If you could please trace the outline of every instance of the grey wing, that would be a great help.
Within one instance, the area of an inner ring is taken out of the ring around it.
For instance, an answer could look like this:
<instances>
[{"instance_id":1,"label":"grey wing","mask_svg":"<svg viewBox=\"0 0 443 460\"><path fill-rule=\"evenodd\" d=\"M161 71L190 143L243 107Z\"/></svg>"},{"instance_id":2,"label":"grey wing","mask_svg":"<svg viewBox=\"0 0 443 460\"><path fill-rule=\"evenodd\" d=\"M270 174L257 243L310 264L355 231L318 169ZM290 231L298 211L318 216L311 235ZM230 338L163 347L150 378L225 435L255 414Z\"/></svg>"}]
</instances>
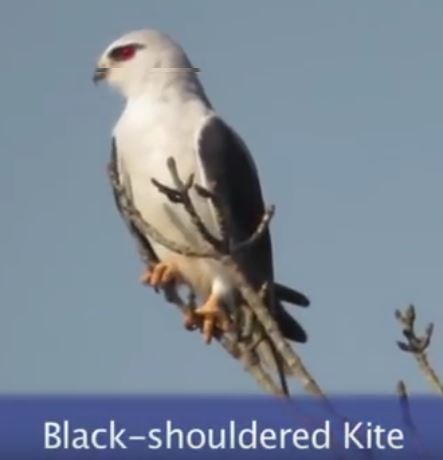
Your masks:
<instances>
[{"instance_id":1,"label":"grey wing","mask_svg":"<svg viewBox=\"0 0 443 460\"><path fill-rule=\"evenodd\" d=\"M247 147L236 133L219 118L213 117L208 120L202 129L199 138L199 154L206 177L214 191L223 202L224 207L228 214L228 220L231 224L229 232L234 244L244 241L255 231L262 218L265 211L265 207L257 171ZM302 327L286 312L280 302L275 300L273 289L274 278L272 249L270 233L267 229L262 236L252 245L235 255L236 262L244 275L254 289L258 290L266 281L272 288L268 298L267 305L279 324L282 331L288 338L302 342L306 341L306 334Z\"/></svg>"},{"instance_id":2,"label":"grey wing","mask_svg":"<svg viewBox=\"0 0 443 460\"><path fill-rule=\"evenodd\" d=\"M138 250L143 261L147 265L151 265L157 263L159 260L147 238L145 236L134 224L127 216L121 205L120 197L117 190L113 188L114 199L118 210L135 240L137 244ZM112 138L110 168L112 169L114 177L118 178L122 177L118 169L117 152L117 146L115 138ZM121 182L119 185L122 186Z\"/></svg>"}]
</instances>

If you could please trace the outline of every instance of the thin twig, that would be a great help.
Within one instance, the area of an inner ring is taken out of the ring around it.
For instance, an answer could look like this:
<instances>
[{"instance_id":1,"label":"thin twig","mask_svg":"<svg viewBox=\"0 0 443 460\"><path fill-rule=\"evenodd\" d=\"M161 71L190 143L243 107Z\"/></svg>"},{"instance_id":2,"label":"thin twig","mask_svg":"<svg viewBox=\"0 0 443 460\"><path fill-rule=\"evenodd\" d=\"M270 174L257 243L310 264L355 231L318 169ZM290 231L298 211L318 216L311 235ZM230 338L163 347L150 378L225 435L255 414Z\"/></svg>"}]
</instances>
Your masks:
<instances>
[{"instance_id":1,"label":"thin twig","mask_svg":"<svg viewBox=\"0 0 443 460\"><path fill-rule=\"evenodd\" d=\"M443 384L440 378L429 361L427 354L427 351L431 343L434 327L432 323L428 325L425 331L425 335L421 337L417 335L415 329L416 315L415 306L411 305L403 312L397 310L395 314L403 329L402 331L405 338L406 338L406 342L397 341L397 344L402 351L412 354L416 360L422 373L438 393L443 394Z\"/></svg>"},{"instance_id":2,"label":"thin twig","mask_svg":"<svg viewBox=\"0 0 443 460\"><path fill-rule=\"evenodd\" d=\"M230 254L221 254L217 251L217 247L214 247L215 251L214 258L222 262L235 284L239 289L243 297L261 323L264 329L277 349L281 354L288 367L296 377L299 377L308 392L317 396L325 397L324 393L304 365L302 361L289 345L281 333L279 328L276 322L264 305L259 293L255 292L250 286ZM179 187L178 191L183 191L186 196L182 199L186 204L186 209L191 216L194 216L193 220L197 229L206 241L215 246L207 237L208 233L204 224L198 216L193 203L189 196L189 189L182 186L183 182L179 177L175 162L172 158L168 158L168 163L174 183ZM256 229L250 238L236 246L235 251L241 248L245 248L257 240L263 233L268 226L274 212L274 207L271 207L264 215ZM214 195L207 191L208 197L215 199ZM216 209L218 214L223 214L223 210ZM220 218L226 222L226 218Z\"/></svg>"},{"instance_id":3,"label":"thin twig","mask_svg":"<svg viewBox=\"0 0 443 460\"><path fill-rule=\"evenodd\" d=\"M258 319L277 350L281 355L287 367L291 370L291 374L300 379L306 391L316 396L326 399L325 394L307 369L298 355L290 346L282 334L275 320L263 304L259 294L252 289L242 273L240 271L230 256L224 256L219 259L228 271L235 284L239 289L243 297Z\"/></svg>"},{"instance_id":4,"label":"thin twig","mask_svg":"<svg viewBox=\"0 0 443 460\"><path fill-rule=\"evenodd\" d=\"M165 194L169 198L174 195L172 202L182 204L184 208L190 217L194 225L207 243L216 251L221 252L224 250L223 245L223 241L213 235L202 221L194 206L193 207L190 191L194 183L194 176L190 175L186 183L184 183L179 176L175 160L171 156L167 160L167 166L170 172L173 182L175 186L175 190L167 187L163 184L159 183L156 179L152 179L152 183L157 187L160 192Z\"/></svg>"},{"instance_id":5,"label":"thin twig","mask_svg":"<svg viewBox=\"0 0 443 460\"><path fill-rule=\"evenodd\" d=\"M255 379L259 385L267 392L279 396L283 396L283 392L264 369L261 363L255 361L250 358L250 354L244 345L236 342L234 338L226 335L216 338L227 353L231 355L234 359L242 361L245 368ZM144 234L148 234L158 241L163 238L161 234L151 226L144 221L140 214L136 211L118 180L115 158L112 158L108 168L108 175L116 197L120 211L127 222L135 225L137 230ZM184 302L178 293L176 288L173 284L169 284L162 289L167 301L176 305L185 315L193 308L192 304L194 299L192 292L188 302ZM139 254L144 264L148 266L159 261L154 259L151 251L146 248L142 241L138 240L138 244ZM166 246L170 245L174 246L173 242L167 241ZM205 257L201 253L194 257ZM187 252L193 252L189 247Z\"/></svg>"},{"instance_id":6,"label":"thin twig","mask_svg":"<svg viewBox=\"0 0 443 460\"><path fill-rule=\"evenodd\" d=\"M294 376L298 377L307 391L312 394L321 397L326 401L326 395L304 365L301 359L289 345L283 336L276 322L264 305L259 295L250 287L248 282L238 268L236 263L230 255L221 254L216 250L209 256L223 263L230 277L239 289L243 297L261 323L265 331L277 350L281 355L286 365ZM270 220L270 216L262 220L253 235L254 239L258 237ZM198 215L191 199L184 198L183 201L186 202L186 208L192 217ZM205 227L199 218L194 221L196 227L201 233L203 238L206 239L207 231L201 231L201 227ZM174 161L169 158L168 165L173 176L178 176ZM178 248L176 244L170 245L166 242L163 236L158 242L167 246L170 250L174 251ZM177 177L173 177L174 182L180 187L183 182ZM184 253L183 248L179 248L178 252ZM151 238L157 239L156 236L150 233ZM190 189L184 189L187 195ZM149 234L149 227L145 228ZM210 254L210 251L203 254Z\"/></svg>"},{"instance_id":7,"label":"thin twig","mask_svg":"<svg viewBox=\"0 0 443 460\"><path fill-rule=\"evenodd\" d=\"M247 345L241 342L229 339L225 334L219 340L222 346L235 358L240 360L243 364L246 371L253 375L259 385L268 393L278 396L284 397L286 395L279 386L275 384L274 380L271 377L268 372L266 372L263 366L259 361L255 359L253 355L248 348Z\"/></svg>"},{"instance_id":8,"label":"thin twig","mask_svg":"<svg viewBox=\"0 0 443 460\"><path fill-rule=\"evenodd\" d=\"M409 430L416 432L416 427L412 417L409 402L409 400L405 383L401 379L397 385L397 392L399 396L403 419L405 424Z\"/></svg>"},{"instance_id":9,"label":"thin twig","mask_svg":"<svg viewBox=\"0 0 443 460\"><path fill-rule=\"evenodd\" d=\"M260 239L266 230L269 226L271 220L275 213L275 206L270 206L264 213L260 222L253 234L246 240L236 245L232 250L233 253L242 251L251 246Z\"/></svg>"},{"instance_id":10,"label":"thin twig","mask_svg":"<svg viewBox=\"0 0 443 460\"><path fill-rule=\"evenodd\" d=\"M114 172L113 173L109 167L111 184L119 200L120 208L125 215L137 228L142 234L149 235L151 238L172 251L189 257L204 258L213 258L217 256L217 253L212 249L208 247L206 250L195 250L188 246L179 244L167 238L152 225L145 221L138 210L136 210L123 187L120 184Z\"/></svg>"},{"instance_id":11,"label":"thin twig","mask_svg":"<svg viewBox=\"0 0 443 460\"><path fill-rule=\"evenodd\" d=\"M230 234L229 223L226 217L228 213L226 209L225 204L217 194L210 190L198 184L195 184L194 187L196 191L200 197L210 200L212 204L216 210L221 210L221 212L216 212L215 215L217 227L219 228L221 237L222 245L222 253L228 253L230 248L230 243L229 238Z\"/></svg>"},{"instance_id":12,"label":"thin twig","mask_svg":"<svg viewBox=\"0 0 443 460\"><path fill-rule=\"evenodd\" d=\"M407 389L405 384L401 379L397 385L397 392L399 396L402 415L403 421L406 427L409 431L414 442L418 454L418 458L424 459L429 457L429 453L424 445L419 433L416 425L413 419Z\"/></svg>"}]
</instances>

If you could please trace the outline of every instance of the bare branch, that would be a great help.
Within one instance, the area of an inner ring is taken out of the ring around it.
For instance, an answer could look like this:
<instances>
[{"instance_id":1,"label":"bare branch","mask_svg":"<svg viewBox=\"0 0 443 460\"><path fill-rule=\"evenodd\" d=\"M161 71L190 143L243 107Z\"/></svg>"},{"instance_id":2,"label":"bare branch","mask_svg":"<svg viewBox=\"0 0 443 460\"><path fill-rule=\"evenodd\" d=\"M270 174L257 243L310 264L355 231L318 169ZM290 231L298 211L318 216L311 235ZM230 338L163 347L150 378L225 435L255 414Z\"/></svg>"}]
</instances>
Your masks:
<instances>
[{"instance_id":1,"label":"bare branch","mask_svg":"<svg viewBox=\"0 0 443 460\"><path fill-rule=\"evenodd\" d=\"M254 377L257 382L266 392L279 396L284 396L283 392L264 369L261 363L258 363L251 359L251 355L245 345L238 343L232 336L225 335L216 338L227 353L231 355L233 358L242 362L246 370ZM119 182L116 169L115 158L112 159L108 167L108 175L115 194L118 205L125 219L133 224L141 232L150 236L157 241L165 243L169 247L174 246L173 242L165 240L161 234L151 226L144 221L140 214L136 211ZM175 285L169 284L162 289L166 300L170 303L175 304L184 314L188 314L194 308L195 300L195 296L191 290L188 301L185 303L178 293ZM158 261L153 261L151 252L147 248L143 246L143 242L138 240L139 253L143 263L148 266ZM198 257L205 257L205 254L188 254L194 252L189 248L181 248L177 246L178 252L181 250L188 255ZM208 253L207 257L213 257Z\"/></svg>"},{"instance_id":2,"label":"bare branch","mask_svg":"<svg viewBox=\"0 0 443 460\"><path fill-rule=\"evenodd\" d=\"M416 432L416 427L412 417L410 408L409 404L409 400L405 383L400 380L397 385L397 392L399 396L402 412L403 419L407 427L412 431Z\"/></svg>"},{"instance_id":3,"label":"bare branch","mask_svg":"<svg viewBox=\"0 0 443 460\"><path fill-rule=\"evenodd\" d=\"M326 400L326 396L320 387L304 365L300 357L295 353L281 333L277 323L264 305L259 294L254 291L238 268L233 258L229 255L220 253L215 246L213 258L219 260L225 267L234 281L246 302L250 307L255 315L261 323L267 335L275 347L277 351L281 354L283 361L290 370L293 375L299 378L307 391L312 394L321 397ZM189 189L183 188L181 179L179 178L174 160L169 160L168 165L170 167L174 182L179 187L178 191L188 195L183 199L186 203L186 209L189 213L191 217L194 216L193 221L197 229L205 240L212 244L207 238L208 230L202 230L206 227L198 216L192 201L189 196ZM262 233L267 226L272 216L273 209L264 216L257 229L252 236L245 244L249 245L251 241L255 241ZM169 249L174 250L173 246L167 245ZM214 196L208 192L207 197ZM223 210L217 210L219 214Z\"/></svg>"},{"instance_id":4,"label":"bare branch","mask_svg":"<svg viewBox=\"0 0 443 460\"><path fill-rule=\"evenodd\" d=\"M282 355L283 360L294 376L300 379L306 391L316 396L326 399L325 394L307 369L300 358L288 343L281 333L277 323L263 304L260 294L256 292L251 288L241 272L233 261L229 256L225 256L220 259L225 266L245 300L252 310L262 325L265 331L277 350Z\"/></svg>"},{"instance_id":5,"label":"bare branch","mask_svg":"<svg viewBox=\"0 0 443 460\"><path fill-rule=\"evenodd\" d=\"M171 156L167 160L167 165L176 189L172 189L160 183L156 180L152 178L152 183L157 187L160 192L165 194L173 203L178 203L182 205L190 217L193 223L206 242L218 252L222 252L226 249L223 246L223 241L213 235L204 224L201 219L192 203L190 191L194 183L194 178L192 174L185 184L179 177L175 160Z\"/></svg>"},{"instance_id":6,"label":"bare branch","mask_svg":"<svg viewBox=\"0 0 443 460\"><path fill-rule=\"evenodd\" d=\"M399 396L402 413L403 422L407 428L410 432L416 448L418 454L418 458L422 459L429 458L429 454L426 449L421 438L416 425L413 419L411 410L406 386L404 382L400 380L397 385L397 392Z\"/></svg>"},{"instance_id":7,"label":"bare branch","mask_svg":"<svg viewBox=\"0 0 443 460\"><path fill-rule=\"evenodd\" d=\"M265 370L262 363L258 362L245 343L229 339L225 334L218 340L221 344L235 359L239 359L243 364L246 371L251 374L255 378L257 382L266 392L274 395L283 397L286 396L283 390L279 387Z\"/></svg>"},{"instance_id":8,"label":"bare branch","mask_svg":"<svg viewBox=\"0 0 443 460\"><path fill-rule=\"evenodd\" d=\"M431 343L434 328L432 322L428 325L425 331L425 335L421 337L417 335L415 330L416 312L414 306L410 305L404 312L398 310L395 312L395 316L402 326L403 330L402 331L406 341L404 342L398 341L397 344L402 351L412 354L415 358L421 371L437 392L443 395L443 384L440 378L429 361L427 354L427 351Z\"/></svg>"},{"instance_id":9,"label":"bare branch","mask_svg":"<svg viewBox=\"0 0 443 460\"><path fill-rule=\"evenodd\" d=\"M119 183L115 174L109 167L111 183L114 188L115 193L119 201L121 210L125 215L138 229L142 233L147 235L160 244L175 252L189 257L208 258L213 258L217 256L217 253L212 249L208 247L206 250L194 250L193 248L183 245L178 244L173 241L168 239L153 226L145 221L141 215L132 204L131 201L123 187Z\"/></svg>"},{"instance_id":10,"label":"bare branch","mask_svg":"<svg viewBox=\"0 0 443 460\"><path fill-rule=\"evenodd\" d=\"M216 210L223 210L220 212L216 212L215 215L217 221L217 225L220 230L221 238L223 244L221 253L228 253L230 248L229 233L229 225L228 221L226 217L228 214L224 203L217 194L205 188L198 184L195 184L194 188L201 197L211 201L213 205Z\"/></svg>"},{"instance_id":11,"label":"bare branch","mask_svg":"<svg viewBox=\"0 0 443 460\"><path fill-rule=\"evenodd\" d=\"M233 248L231 252L240 252L244 250L248 247L252 245L260 239L269 226L271 220L274 215L275 211L275 206L270 206L263 215L261 220L254 233L245 241L240 243Z\"/></svg>"}]
</instances>

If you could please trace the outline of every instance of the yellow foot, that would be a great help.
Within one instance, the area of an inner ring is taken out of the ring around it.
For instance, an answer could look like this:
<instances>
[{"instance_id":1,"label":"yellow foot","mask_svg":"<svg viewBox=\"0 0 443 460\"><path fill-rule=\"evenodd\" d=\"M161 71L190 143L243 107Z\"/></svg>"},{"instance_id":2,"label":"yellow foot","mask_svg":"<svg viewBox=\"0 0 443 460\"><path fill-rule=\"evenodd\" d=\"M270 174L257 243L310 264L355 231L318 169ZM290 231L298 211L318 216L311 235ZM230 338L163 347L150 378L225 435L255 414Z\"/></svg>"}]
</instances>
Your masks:
<instances>
[{"instance_id":1,"label":"yellow foot","mask_svg":"<svg viewBox=\"0 0 443 460\"><path fill-rule=\"evenodd\" d=\"M180 274L175 265L165 262L160 262L151 268L146 269L140 277L140 281L145 284L147 284L155 288L162 287L169 283L173 281L178 282L181 278Z\"/></svg>"},{"instance_id":2,"label":"yellow foot","mask_svg":"<svg viewBox=\"0 0 443 460\"><path fill-rule=\"evenodd\" d=\"M202 326L203 336L206 343L209 344L214 336L216 336L219 331L228 332L231 328L231 322L228 316L225 312L218 297L212 294L202 306L196 309L194 313L202 322Z\"/></svg>"},{"instance_id":3,"label":"yellow foot","mask_svg":"<svg viewBox=\"0 0 443 460\"><path fill-rule=\"evenodd\" d=\"M184 313L184 325L187 330L192 331L194 330L202 327L202 318L196 314L193 310L190 310Z\"/></svg>"}]
</instances>

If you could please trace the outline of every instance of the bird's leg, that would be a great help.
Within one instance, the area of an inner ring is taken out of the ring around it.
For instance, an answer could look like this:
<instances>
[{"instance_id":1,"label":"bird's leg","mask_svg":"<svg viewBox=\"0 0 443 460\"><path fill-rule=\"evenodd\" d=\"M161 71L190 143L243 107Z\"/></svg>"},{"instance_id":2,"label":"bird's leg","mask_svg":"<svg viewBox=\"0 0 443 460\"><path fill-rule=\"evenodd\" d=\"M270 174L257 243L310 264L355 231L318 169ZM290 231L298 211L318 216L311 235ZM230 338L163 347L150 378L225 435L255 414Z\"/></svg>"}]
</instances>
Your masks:
<instances>
[{"instance_id":1,"label":"bird's leg","mask_svg":"<svg viewBox=\"0 0 443 460\"><path fill-rule=\"evenodd\" d=\"M173 282L181 282L182 278L177 268L173 263L167 262L159 262L153 266L146 269L141 275L140 280L142 283L147 284L155 288L162 287L169 283Z\"/></svg>"},{"instance_id":2,"label":"bird's leg","mask_svg":"<svg viewBox=\"0 0 443 460\"><path fill-rule=\"evenodd\" d=\"M223 304L220 298L215 294L211 294L204 304L194 311L194 315L201 318L202 322L202 329L205 342L209 344L218 331L228 332L231 328L231 322L226 312L225 312Z\"/></svg>"}]
</instances>

